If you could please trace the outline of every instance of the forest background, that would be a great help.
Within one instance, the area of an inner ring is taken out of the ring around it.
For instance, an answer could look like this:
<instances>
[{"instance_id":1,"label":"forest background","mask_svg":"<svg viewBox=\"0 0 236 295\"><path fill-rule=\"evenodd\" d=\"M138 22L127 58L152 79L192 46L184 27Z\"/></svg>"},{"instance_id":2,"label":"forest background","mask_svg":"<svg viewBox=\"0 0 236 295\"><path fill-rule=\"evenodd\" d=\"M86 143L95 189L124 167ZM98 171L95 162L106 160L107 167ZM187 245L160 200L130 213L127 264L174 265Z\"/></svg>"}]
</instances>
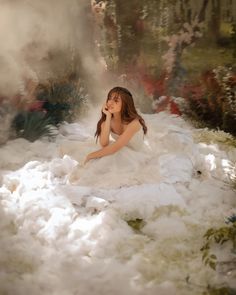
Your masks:
<instances>
[{"instance_id":1,"label":"forest background","mask_svg":"<svg viewBox=\"0 0 236 295\"><path fill-rule=\"evenodd\" d=\"M91 104L101 103L101 97L105 97L105 91L115 85L122 85L131 89L142 112L147 113L167 111L173 114L184 116L197 126L219 129L236 136L236 0L204 0L200 1L186 0L141 0L72 1L70 7L63 1L57 2L57 9L53 9L55 3L40 5L35 2L23 4L19 1L8 2L1 0L2 10L5 14L5 26L13 13L18 24L18 31L14 30L12 40L6 39L6 52L3 47L0 60L2 67L0 82L1 142L16 136L21 136L33 141L42 135L51 135L49 125L57 126L65 120L70 122L76 119L86 110L88 100ZM14 35L20 33L21 39L14 40ZM18 42L13 51L11 47ZM22 13L26 20L22 22Z\"/></svg>"}]
</instances>

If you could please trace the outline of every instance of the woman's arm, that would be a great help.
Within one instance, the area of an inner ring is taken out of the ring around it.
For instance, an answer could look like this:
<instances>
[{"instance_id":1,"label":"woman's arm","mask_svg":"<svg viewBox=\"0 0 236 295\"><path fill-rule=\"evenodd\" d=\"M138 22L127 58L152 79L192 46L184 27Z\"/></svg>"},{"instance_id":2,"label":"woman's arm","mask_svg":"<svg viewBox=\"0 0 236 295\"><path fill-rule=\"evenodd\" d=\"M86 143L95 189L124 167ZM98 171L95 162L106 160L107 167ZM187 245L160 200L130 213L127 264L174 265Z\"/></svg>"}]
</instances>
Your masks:
<instances>
[{"instance_id":1,"label":"woman's arm","mask_svg":"<svg viewBox=\"0 0 236 295\"><path fill-rule=\"evenodd\" d=\"M90 160L93 159L103 157L109 155L110 155L116 152L126 145L127 145L130 140L136 132L140 130L141 126L138 120L136 119L129 123L129 124L124 132L119 137L116 142L103 148L88 155L85 161L85 163Z\"/></svg>"},{"instance_id":2,"label":"woman's arm","mask_svg":"<svg viewBox=\"0 0 236 295\"><path fill-rule=\"evenodd\" d=\"M99 137L99 142L102 147L104 147L108 145L109 143L109 138L111 126L111 118L112 114L106 109L106 104L104 104L103 107L102 111L106 114L106 119L101 125L101 133Z\"/></svg>"}]
</instances>

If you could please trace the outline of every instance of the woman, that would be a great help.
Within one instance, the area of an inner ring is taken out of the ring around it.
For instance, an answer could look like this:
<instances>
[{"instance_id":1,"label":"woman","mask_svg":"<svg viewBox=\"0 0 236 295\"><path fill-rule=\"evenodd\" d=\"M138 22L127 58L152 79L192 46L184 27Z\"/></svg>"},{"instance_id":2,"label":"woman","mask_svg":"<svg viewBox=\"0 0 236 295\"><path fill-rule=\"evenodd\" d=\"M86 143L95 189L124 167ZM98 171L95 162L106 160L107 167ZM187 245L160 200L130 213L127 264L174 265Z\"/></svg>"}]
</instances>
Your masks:
<instances>
[{"instance_id":1,"label":"woman","mask_svg":"<svg viewBox=\"0 0 236 295\"><path fill-rule=\"evenodd\" d=\"M126 88L120 87L116 87L111 89L108 95L106 102L103 106L101 119L97 122L97 129L95 135L99 141L103 149L88 154L83 164L85 164L92 159L100 158L106 156L110 155L115 153L130 143L131 139L142 129L142 130L145 135L147 132L147 128L143 119L137 112L135 108L133 99L132 95ZM113 134L113 138L116 139L115 142L110 144L109 137Z\"/></svg>"}]
</instances>

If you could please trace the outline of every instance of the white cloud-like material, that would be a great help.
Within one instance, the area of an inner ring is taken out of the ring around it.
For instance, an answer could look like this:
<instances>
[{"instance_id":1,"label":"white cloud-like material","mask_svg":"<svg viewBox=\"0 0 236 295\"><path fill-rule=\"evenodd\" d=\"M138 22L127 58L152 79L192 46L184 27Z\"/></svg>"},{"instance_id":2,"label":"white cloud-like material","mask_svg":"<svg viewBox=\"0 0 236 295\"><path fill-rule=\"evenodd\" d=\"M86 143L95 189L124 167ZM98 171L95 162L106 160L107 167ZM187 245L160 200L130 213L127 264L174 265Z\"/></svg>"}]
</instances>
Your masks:
<instances>
[{"instance_id":1,"label":"white cloud-like material","mask_svg":"<svg viewBox=\"0 0 236 295\"><path fill-rule=\"evenodd\" d=\"M67 124L62 128L55 143L42 140L31 143L21 139L10 141L0 150L1 165L0 212L0 241L1 245L0 260L0 293L23 295L28 292L37 295L55 294L60 295L75 294L92 295L99 294L136 295L141 294L156 295L189 294L189 286L192 286L192 294L198 293L197 285L202 287L219 282L219 275L202 264L200 249L203 243L203 235L208 227L223 225L225 215L235 207L235 196L233 191L224 185L226 160L233 160L224 150L212 149L213 145L201 145L193 142L192 133L194 132L182 119L160 113L153 115L144 115L149 131L150 161L148 165L140 167L140 174L131 174L127 180L120 175L112 173L109 177L102 175L94 175L92 186L72 185L68 182L68 175L88 150L97 148L92 137L96 119L89 118L76 124ZM127 224L127 220L143 219L143 225L138 233ZM213 171L205 160L211 153L215 158ZM67 149L67 156L60 156L60 148L63 144ZM193 169L201 169L202 174L195 174ZM233 287L233 277L228 277L229 281ZM102 183L102 176L106 177ZM186 282L188 276L190 284Z\"/></svg>"}]
</instances>

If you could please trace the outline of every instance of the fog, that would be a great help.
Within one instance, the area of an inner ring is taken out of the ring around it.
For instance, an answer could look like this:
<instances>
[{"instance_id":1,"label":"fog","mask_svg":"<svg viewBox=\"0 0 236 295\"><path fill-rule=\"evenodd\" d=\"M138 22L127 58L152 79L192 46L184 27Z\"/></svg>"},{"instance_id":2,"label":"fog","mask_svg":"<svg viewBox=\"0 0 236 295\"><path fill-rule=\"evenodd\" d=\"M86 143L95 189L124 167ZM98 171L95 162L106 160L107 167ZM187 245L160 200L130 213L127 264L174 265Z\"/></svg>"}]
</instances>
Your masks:
<instances>
[{"instance_id":1,"label":"fog","mask_svg":"<svg viewBox=\"0 0 236 295\"><path fill-rule=\"evenodd\" d=\"M11 97L18 93L23 80L31 79L37 83L52 77L59 77L73 70L79 72L84 71L90 78L90 87L96 89L97 84L101 86L100 75L105 68L101 63L101 58L93 42L93 27L90 1L84 0L45 0L41 1L35 0L0 0L0 40L1 44L0 53L0 63L1 67L0 76L0 96L5 96L11 99Z\"/></svg>"}]
</instances>

